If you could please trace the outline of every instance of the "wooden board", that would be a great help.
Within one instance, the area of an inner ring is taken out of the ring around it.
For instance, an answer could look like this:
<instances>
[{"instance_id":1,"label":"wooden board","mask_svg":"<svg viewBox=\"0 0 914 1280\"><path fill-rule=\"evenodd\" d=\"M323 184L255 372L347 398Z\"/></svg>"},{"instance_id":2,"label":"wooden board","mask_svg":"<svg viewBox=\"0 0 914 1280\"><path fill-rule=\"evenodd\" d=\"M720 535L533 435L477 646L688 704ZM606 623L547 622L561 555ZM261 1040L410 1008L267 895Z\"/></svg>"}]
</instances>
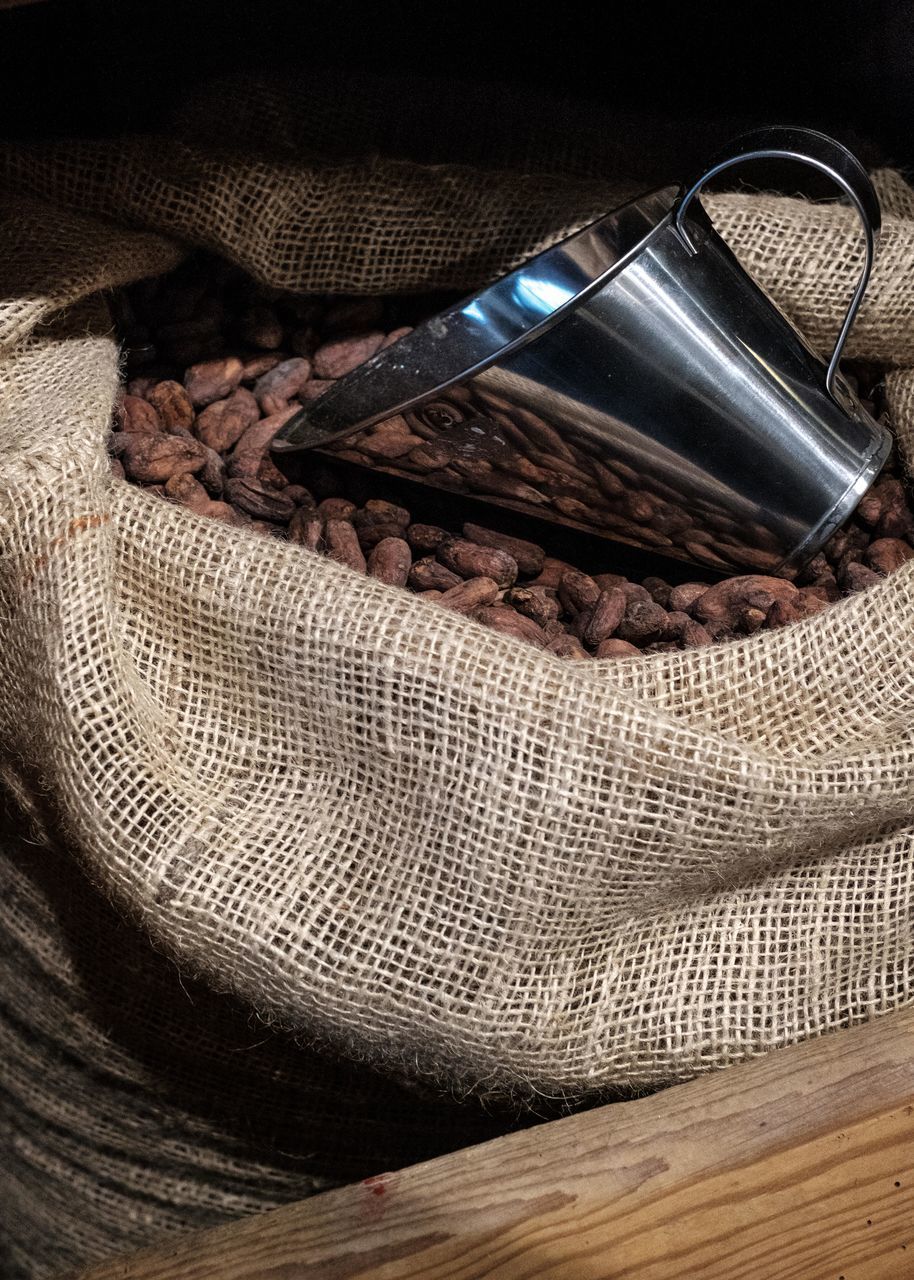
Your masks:
<instances>
[{"instance_id":1,"label":"wooden board","mask_svg":"<svg viewBox=\"0 0 914 1280\"><path fill-rule=\"evenodd\" d=\"M914 1276L914 1011L904 1011L871 1024L773 1054L644 1099L608 1106L462 1151L87 1270L82 1280L475 1280L833 1280L895 1280Z\"/></svg>"}]
</instances>

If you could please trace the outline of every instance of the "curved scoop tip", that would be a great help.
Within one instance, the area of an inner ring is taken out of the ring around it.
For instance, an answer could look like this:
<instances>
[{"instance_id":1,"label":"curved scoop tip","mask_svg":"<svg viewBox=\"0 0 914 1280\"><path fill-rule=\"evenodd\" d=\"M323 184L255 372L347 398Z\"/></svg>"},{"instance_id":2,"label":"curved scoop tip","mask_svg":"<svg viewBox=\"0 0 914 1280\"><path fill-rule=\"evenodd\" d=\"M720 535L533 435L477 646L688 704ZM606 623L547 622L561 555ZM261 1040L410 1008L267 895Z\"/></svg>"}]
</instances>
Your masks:
<instances>
[{"instance_id":1,"label":"curved scoop tip","mask_svg":"<svg viewBox=\"0 0 914 1280\"><path fill-rule=\"evenodd\" d=\"M271 450L275 452L289 452L310 447L313 442L307 438L309 423L306 409L302 409L283 425L272 439L270 443Z\"/></svg>"}]
</instances>

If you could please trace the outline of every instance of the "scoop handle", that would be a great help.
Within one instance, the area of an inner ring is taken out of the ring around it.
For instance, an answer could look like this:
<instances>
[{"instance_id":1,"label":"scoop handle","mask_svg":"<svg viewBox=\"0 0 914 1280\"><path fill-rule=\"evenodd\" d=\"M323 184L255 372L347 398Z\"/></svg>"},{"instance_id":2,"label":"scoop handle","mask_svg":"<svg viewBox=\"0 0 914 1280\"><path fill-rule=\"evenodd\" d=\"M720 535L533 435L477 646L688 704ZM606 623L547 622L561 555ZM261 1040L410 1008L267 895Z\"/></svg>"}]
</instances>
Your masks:
<instances>
[{"instance_id":1,"label":"scoop handle","mask_svg":"<svg viewBox=\"0 0 914 1280\"><path fill-rule=\"evenodd\" d=\"M685 216L691 202L708 182L725 170L748 161L763 159L794 160L816 169L831 179L850 200L859 215L865 235L865 260L862 272L847 311L828 365L826 387L831 396L837 400L835 381L842 353L868 284L874 261L876 239L881 228L881 212L877 195L866 171L858 159L842 144L821 132L801 127L768 126L741 135L725 148L723 158L715 159L702 176L685 191L677 206L674 225L677 233L689 252L696 253L697 248L685 224Z\"/></svg>"}]
</instances>

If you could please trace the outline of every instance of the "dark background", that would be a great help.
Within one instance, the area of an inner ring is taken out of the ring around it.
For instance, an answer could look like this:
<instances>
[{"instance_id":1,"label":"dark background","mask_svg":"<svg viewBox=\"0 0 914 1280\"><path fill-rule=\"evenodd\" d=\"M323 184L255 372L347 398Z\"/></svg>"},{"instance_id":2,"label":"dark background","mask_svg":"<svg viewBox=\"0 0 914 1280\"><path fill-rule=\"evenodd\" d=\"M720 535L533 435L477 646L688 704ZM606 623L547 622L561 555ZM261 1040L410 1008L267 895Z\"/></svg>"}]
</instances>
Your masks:
<instances>
[{"instance_id":1,"label":"dark background","mask_svg":"<svg viewBox=\"0 0 914 1280\"><path fill-rule=\"evenodd\" d=\"M869 139L884 159L914 166L914 139L909 123L914 117L914 6L901 0L871 0L864 4L793 3L664 5L561 2L538 11L536 6L423 2L355 4L339 0L275 0L133 3L129 0L50 0L0 11L0 88L6 137L148 129L186 87L210 76L259 69L273 74L291 69L424 75L516 85L534 93L565 94L623 111L648 110L668 119L742 117L756 121L789 120L823 127L848 140Z\"/></svg>"}]
</instances>

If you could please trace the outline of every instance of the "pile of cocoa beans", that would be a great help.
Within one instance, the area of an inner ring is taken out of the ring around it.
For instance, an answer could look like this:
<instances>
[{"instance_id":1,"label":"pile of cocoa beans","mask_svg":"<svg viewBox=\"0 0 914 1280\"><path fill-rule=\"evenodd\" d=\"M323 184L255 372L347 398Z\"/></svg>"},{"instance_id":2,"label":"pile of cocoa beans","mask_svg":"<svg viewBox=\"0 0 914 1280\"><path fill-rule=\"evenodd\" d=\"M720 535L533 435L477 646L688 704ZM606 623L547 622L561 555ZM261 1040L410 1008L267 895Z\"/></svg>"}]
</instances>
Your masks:
<instances>
[{"instance_id":1,"label":"pile of cocoa beans","mask_svg":"<svg viewBox=\"0 0 914 1280\"><path fill-rule=\"evenodd\" d=\"M423 301L300 297L259 285L224 263L200 254L167 277L141 282L111 301L127 354L127 377L115 410L110 450L114 474L191 510L257 536L277 537L421 596L433 606L462 613L505 635L570 659L617 657L700 646L796 622L820 612L843 595L867 588L914 555L914 511L894 457L850 520L793 582L759 573L681 582L682 573L666 577L659 559L656 573L636 582L618 572L588 572L551 554L547 535L535 540L501 531L497 517L483 524L475 510L443 527L418 520L393 495L366 498L319 454L299 455L295 479L286 476L269 450L273 435L299 408L410 328L403 320L421 317ZM421 459L437 447L400 418L364 433L357 451L336 449L345 462L383 467L407 449ZM861 367L851 374L872 413L881 412L879 370ZM634 487L621 497L634 511L640 495ZM606 541L605 569L614 567L614 544Z\"/></svg>"}]
</instances>

